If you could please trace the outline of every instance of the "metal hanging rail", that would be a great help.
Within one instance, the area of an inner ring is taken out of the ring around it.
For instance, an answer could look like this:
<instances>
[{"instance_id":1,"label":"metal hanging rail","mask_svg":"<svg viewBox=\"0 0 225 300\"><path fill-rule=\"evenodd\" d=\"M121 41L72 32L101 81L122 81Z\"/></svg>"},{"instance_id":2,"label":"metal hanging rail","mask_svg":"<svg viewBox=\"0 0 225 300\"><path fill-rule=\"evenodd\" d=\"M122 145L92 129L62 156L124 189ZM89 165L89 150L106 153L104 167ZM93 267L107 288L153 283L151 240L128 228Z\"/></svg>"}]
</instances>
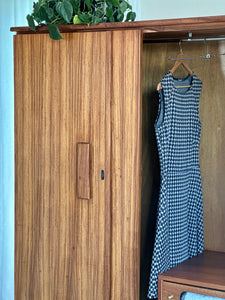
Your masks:
<instances>
[{"instance_id":1,"label":"metal hanging rail","mask_svg":"<svg viewBox=\"0 0 225 300\"><path fill-rule=\"evenodd\" d=\"M224 40L225 42L225 37L211 38L192 38L192 34L191 31L188 35L188 38L186 39L182 39L179 41L184 42L200 42L204 41L202 42L213 41L222 41Z\"/></svg>"},{"instance_id":2,"label":"metal hanging rail","mask_svg":"<svg viewBox=\"0 0 225 300\"><path fill-rule=\"evenodd\" d=\"M191 57L183 58L169 58L168 60L187 60L200 59L198 58L205 59L211 59L209 58L225 55L225 53L211 54L209 54L208 49L208 45L206 43L208 41L225 41L225 37L213 38L192 38L192 33L190 32L187 39L180 39L179 42L180 52L182 52L181 42L204 42L206 44L207 50L207 51L206 55L202 56Z\"/></svg>"}]
</instances>

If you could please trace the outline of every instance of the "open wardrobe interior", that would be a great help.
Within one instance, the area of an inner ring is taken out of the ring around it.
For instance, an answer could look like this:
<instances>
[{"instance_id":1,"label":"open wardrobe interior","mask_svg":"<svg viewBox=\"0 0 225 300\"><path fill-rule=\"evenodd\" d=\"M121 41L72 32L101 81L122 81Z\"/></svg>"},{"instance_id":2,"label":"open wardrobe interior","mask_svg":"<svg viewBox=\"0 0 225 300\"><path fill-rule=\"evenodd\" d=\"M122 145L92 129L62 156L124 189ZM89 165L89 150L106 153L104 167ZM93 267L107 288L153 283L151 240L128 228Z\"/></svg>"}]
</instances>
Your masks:
<instances>
[{"instance_id":1,"label":"open wardrobe interior","mask_svg":"<svg viewBox=\"0 0 225 300\"><path fill-rule=\"evenodd\" d=\"M159 276L158 299L169 299L178 300L185 291L203 295L225 298L225 144L225 16L120 23L107 23L94 26L78 25L59 25L64 40L58 41L51 40L44 25L34 33L27 27L10 28L14 33L15 115L15 300L147 300L151 267L155 241L160 192L162 188L162 173L156 136L156 122L166 117L159 113L163 103L160 99L160 90L166 95L163 78L169 72L171 80L190 79L185 91L194 87L194 81L202 84L195 112L200 140L198 155L200 167L203 211L203 249L182 268ZM162 259L168 243L163 238L161 248ZM201 209L191 206L190 213L201 214ZM186 154L186 139L181 135L183 150ZM170 71L179 59L181 64L174 72ZM195 185L191 185L187 193L196 191ZM188 116L190 105L181 113ZM178 55L182 50L184 60L180 60ZM198 142L196 137L195 151L198 152ZM197 225L192 221L193 231ZM184 63L191 71L189 75ZM180 164L185 159L181 155ZM172 212L171 221L175 217ZM182 225L186 223L185 216Z\"/></svg>"},{"instance_id":2,"label":"open wardrobe interior","mask_svg":"<svg viewBox=\"0 0 225 300\"><path fill-rule=\"evenodd\" d=\"M181 46L184 54L186 58L193 58L185 60L189 67L198 77L202 82L202 87L199 104L199 116L201 123L201 134L199 154L200 166L202 183L203 205L204 245L204 249L225 252L225 228L224 224L225 212L225 192L224 185L225 151L223 150L225 123L224 111L225 107L225 99L224 95L225 91L225 41L215 41L195 41L183 42ZM154 125L157 118L158 112L159 97L157 89L157 85L161 78L174 66L175 61L169 59L175 59L180 51L179 42L162 41L152 42L147 41L143 43L142 80L142 163L142 182L141 249L141 299L147 299L146 294L149 284L149 276L154 242L156 218L159 198L160 184L160 167L157 144ZM189 74L181 64L173 75L177 78L184 78ZM207 59L203 57L208 53L216 54Z\"/></svg>"}]
</instances>

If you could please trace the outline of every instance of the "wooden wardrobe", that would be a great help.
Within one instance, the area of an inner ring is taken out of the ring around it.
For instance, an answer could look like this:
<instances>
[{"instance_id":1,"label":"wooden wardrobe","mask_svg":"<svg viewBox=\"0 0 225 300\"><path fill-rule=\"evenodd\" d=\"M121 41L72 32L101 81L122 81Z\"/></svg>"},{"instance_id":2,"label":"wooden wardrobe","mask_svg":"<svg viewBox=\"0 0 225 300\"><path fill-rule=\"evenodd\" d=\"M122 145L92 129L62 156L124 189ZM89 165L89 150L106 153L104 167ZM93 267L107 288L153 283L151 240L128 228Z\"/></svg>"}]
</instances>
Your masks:
<instances>
[{"instance_id":1,"label":"wooden wardrobe","mask_svg":"<svg viewBox=\"0 0 225 300\"><path fill-rule=\"evenodd\" d=\"M157 114L158 104L156 88L158 82L173 65L168 59L177 55L179 48L177 41L192 32L192 38L225 37L225 16L122 23L107 23L94 26L78 25L59 25L64 39L59 41L51 40L44 26L34 33L26 27L10 28L17 33L14 37L15 99L15 300L146 300L159 186L159 167L157 149L154 134L154 122ZM225 133L225 56L220 56L207 60L192 60L189 64L204 84L200 100L200 117L202 124L200 156L204 204L205 249L225 252ZM186 56L205 55L206 47L204 42L183 44L183 50ZM209 51L214 53L225 52L225 41L208 43Z\"/></svg>"}]
</instances>

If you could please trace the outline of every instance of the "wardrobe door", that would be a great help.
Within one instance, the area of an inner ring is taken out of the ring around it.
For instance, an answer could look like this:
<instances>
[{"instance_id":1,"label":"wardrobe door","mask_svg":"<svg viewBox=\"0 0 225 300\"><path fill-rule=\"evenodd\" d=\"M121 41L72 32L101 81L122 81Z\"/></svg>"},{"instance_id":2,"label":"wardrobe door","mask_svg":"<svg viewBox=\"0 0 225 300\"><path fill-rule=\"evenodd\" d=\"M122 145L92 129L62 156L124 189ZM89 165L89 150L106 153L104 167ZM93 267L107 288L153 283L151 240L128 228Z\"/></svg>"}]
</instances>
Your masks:
<instances>
[{"instance_id":1,"label":"wardrobe door","mask_svg":"<svg viewBox=\"0 0 225 300\"><path fill-rule=\"evenodd\" d=\"M113 66L113 75L112 84L113 88L111 114L112 130L112 199L112 300L123 300L125 299L134 300L139 300L140 262L140 218L141 196L141 56L142 38L141 31L137 30L125 30L112 32Z\"/></svg>"},{"instance_id":2,"label":"wardrobe door","mask_svg":"<svg viewBox=\"0 0 225 300\"><path fill-rule=\"evenodd\" d=\"M110 291L110 160L110 117L111 33L101 32L97 33L71 33L63 35L64 40L54 41L45 34L36 34L18 35L14 37L15 71L15 300L94 300L109 299Z\"/></svg>"}]
</instances>

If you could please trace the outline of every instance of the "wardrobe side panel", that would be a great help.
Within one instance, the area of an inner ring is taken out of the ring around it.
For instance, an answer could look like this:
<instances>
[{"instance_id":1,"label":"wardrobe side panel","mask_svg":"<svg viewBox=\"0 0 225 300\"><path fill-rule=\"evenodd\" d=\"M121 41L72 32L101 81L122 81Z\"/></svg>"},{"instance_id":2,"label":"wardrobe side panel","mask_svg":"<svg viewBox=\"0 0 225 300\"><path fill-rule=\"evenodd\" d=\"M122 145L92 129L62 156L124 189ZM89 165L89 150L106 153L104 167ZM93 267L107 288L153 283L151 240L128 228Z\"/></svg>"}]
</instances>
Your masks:
<instances>
[{"instance_id":1,"label":"wardrobe side panel","mask_svg":"<svg viewBox=\"0 0 225 300\"><path fill-rule=\"evenodd\" d=\"M225 55L214 57L208 60L201 60L193 61L193 68L203 83L200 101L200 118L202 125L202 129L200 147L200 163L202 178L203 197L204 219L204 245L205 249L210 250L225 252ZM225 41L217 42L207 42L209 54L225 53ZM206 51L206 47L203 42L199 47L196 45L190 54L194 53L204 55Z\"/></svg>"},{"instance_id":2,"label":"wardrobe side panel","mask_svg":"<svg viewBox=\"0 0 225 300\"><path fill-rule=\"evenodd\" d=\"M156 71L156 63L160 69L160 63L164 65L164 61L159 62L151 52L154 51L150 46L152 44L145 44L144 42L142 56L142 136L142 186L141 217L141 259L140 282L140 300L146 300L149 286L150 271L155 237L155 228L157 212L157 207L159 198L160 182L160 170L157 146L154 125L158 111L158 94L156 87L159 77Z\"/></svg>"},{"instance_id":3,"label":"wardrobe side panel","mask_svg":"<svg viewBox=\"0 0 225 300\"><path fill-rule=\"evenodd\" d=\"M63 34L64 39L60 41L53 41L48 34L15 35L15 207L15 300L84 300L88 299L107 300L110 296L110 129L111 59L111 33L103 32L99 33L77 33ZM90 184L90 200L77 198L77 167L82 167L77 161L77 143L87 143L89 151L86 156L84 169L89 167L89 172L80 172L89 176ZM105 180L101 180L101 170L105 170Z\"/></svg>"},{"instance_id":4,"label":"wardrobe side panel","mask_svg":"<svg viewBox=\"0 0 225 300\"><path fill-rule=\"evenodd\" d=\"M140 241L140 217L141 195L141 58L142 40L141 31L137 30L115 31L112 36L112 99L111 103L112 149L112 252L112 274L111 299L116 300L122 300L126 299L135 300L139 299Z\"/></svg>"}]
</instances>

